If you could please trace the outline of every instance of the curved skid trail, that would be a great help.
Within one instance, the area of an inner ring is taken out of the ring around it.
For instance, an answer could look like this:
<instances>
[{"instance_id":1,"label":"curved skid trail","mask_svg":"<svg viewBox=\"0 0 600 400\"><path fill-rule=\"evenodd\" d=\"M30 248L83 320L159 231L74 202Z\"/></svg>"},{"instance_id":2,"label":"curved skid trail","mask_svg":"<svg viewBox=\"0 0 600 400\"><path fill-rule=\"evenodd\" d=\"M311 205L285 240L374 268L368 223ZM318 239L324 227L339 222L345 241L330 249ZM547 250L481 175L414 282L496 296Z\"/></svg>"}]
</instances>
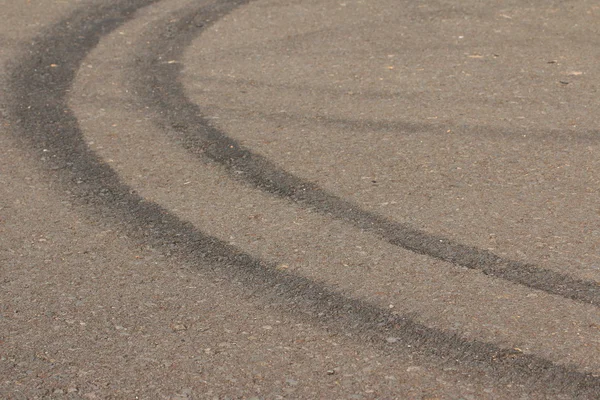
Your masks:
<instances>
[{"instance_id":1,"label":"curved skid trail","mask_svg":"<svg viewBox=\"0 0 600 400\"><path fill-rule=\"evenodd\" d=\"M555 365L542 358L517 352L487 343L465 340L454 334L421 325L408 316L398 316L364 301L347 297L320 283L289 273L276 270L274 266L252 257L213 237L208 236L163 208L142 198L120 180L117 174L86 145L76 118L68 106L69 91L80 63L103 36L133 17L138 9L154 1L121 1L105 6L89 7L79 11L47 31L14 69L10 80L12 101L8 108L10 120L16 124L20 140L35 153L44 154L47 160L43 166L85 211L103 218L106 224L126 232L142 245L150 245L181 260L241 283L249 290L272 300L273 304L315 324L321 324L340 332L353 332L364 342L390 353L408 355L429 363L455 366L474 374L474 379L490 380L498 384L509 382L524 385L523 391L535 394L555 395L562 394L592 398L600 392L600 380L590 374L584 374L573 368ZM275 186L296 199L323 205L319 208L338 216L338 206L354 215L350 220L372 230L373 219L363 220L362 214L351 205L322 193L316 188L294 179L287 189ZM205 22L214 20L244 2L223 2L199 10L196 16ZM270 182L276 183L294 178L281 171L275 170ZM253 159L251 155L231 142L235 152ZM57 55L61 56L61 68L48 67L55 62ZM453 254L462 257L456 246L452 245ZM398 338L392 343L385 340L391 336ZM313 193L304 198L303 192ZM483 257L477 254L474 262ZM227 151L222 157L231 157ZM263 167L270 166L265 159ZM259 168L253 160L250 165ZM415 233L412 240L420 237Z\"/></svg>"},{"instance_id":2,"label":"curved skid trail","mask_svg":"<svg viewBox=\"0 0 600 400\"><path fill-rule=\"evenodd\" d=\"M504 344L544 358L560 365L578 365L581 371L592 372L600 370L600 364L586 347L596 341L598 310L594 307L543 293L534 293L526 287L497 279L490 279L477 271L455 266L394 246L365 231L249 185L242 184L217 163L205 164L181 146L177 135L166 134L155 122L157 113L149 111L135 94L130 83L130 76L135 70L134 61L152 57L152 53L135 51L135 38L148 38L148 31L174 32L173 28L160 23L166 17L172 24L180 19L170 11L176 9L187 15L185 2L174 0L152 8L101 41L83 62L84 67L78 74L71 91L69 103L78 119L85 139L115 170L122 181L143 197L170 211L175 217L190 223L205 234L235 246L242 252L332 288L348 297L363 299L387 310L392 305L395 314L414 316L414 321L433 328L457 333L465 339ZM163 57L163 64L174 65L180 60ZM220 21L207 35L223 29ZM555 321L571 321L569 329ZM108 58L120 61L107 64ZM548 311L540 315L540 308Z\"/></svg>"},{"instance_id":3,"label":"curved skid trail","mask_svg":"<svg viewBox=\"0 0 600 400\"><path fill-rule=\"evenodd\" d=\"M161 60L180 60L186 48L205 26L196 22L196 12L192 10L177 16L175 23L172 18L165 19L161 28L147 33L154 36L143 49L155 57L138 59L133 70L141 72L131 77L140 99L160 113L166 132L173 132L186 149L204 159L208 159L222 165L235 177L266 192L313 209L317 212L339 219L378 236L392 244L411 251L464 267L480 271L485 274L579 302L600 306L600 286L594 281L580 279L542 267L498 256L490 251L462 244L440 236L433 235L366 210L286 171L262 156L242 147L237 141L213 126L203 116L200 107L188 99L179 77L181 69L180 64L166 64ZM168 25L168 34L162 35L155 32L165 32Z\"/></svg>"}]
</instances>

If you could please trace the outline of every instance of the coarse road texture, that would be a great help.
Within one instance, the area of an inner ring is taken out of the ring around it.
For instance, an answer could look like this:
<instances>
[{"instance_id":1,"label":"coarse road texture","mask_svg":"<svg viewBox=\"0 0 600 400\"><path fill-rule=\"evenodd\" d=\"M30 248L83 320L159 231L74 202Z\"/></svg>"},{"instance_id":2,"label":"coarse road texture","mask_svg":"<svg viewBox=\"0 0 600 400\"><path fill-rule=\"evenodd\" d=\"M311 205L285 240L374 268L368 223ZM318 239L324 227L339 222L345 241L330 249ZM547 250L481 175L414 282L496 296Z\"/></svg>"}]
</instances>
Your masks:
<instances>
[{"instance_id":1,"label":"coarse road texture","mask_svg":"<svg viewBox=\"0 0 600 400\"><path fill-rule=\"evenodd\" d=\"M600 7L592 2L503 1L486 4L477 1L309 0L70 0L24 1L0 0L0 377L0 399L144 399L600 399L600 101L598 94Z\"/></svg>"}]
</instances>

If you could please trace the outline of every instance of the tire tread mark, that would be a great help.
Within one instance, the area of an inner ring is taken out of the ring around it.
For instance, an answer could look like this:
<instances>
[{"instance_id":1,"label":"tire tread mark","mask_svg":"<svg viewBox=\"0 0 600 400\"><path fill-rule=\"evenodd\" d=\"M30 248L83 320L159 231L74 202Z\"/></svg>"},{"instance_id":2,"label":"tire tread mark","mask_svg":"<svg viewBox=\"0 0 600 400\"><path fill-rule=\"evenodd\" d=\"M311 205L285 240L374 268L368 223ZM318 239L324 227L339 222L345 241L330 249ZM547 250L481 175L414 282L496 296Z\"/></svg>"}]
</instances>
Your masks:
<instances>
[{"instance_id":1,"label":"tire tread mark","mask_svg":"<svg viewBox=\"0 0 600 400\"><path fill-rule=\"evenodd\" d=\"M199 13L188 10L187 14L179 14L147 34L154 39L141 46L140 53L153 54L153 57L140 57L132 70L140 74L131 77L140 100L157 111L167 132L176 132L175 137L187 150L201 158L210 160L224 166L235 178L263 191L311 208L320 213L346 222L376 235L393 245L424 255L457 265L479 271L487 275L579 302L600 306L600 285L594 281L581 279L535 265L505 258L488 251L456 242L447 238L431 234L366 210L286 171L264 157L243 147L235 140L214 126L203 116L200 107L188 99L180 79L181 63L167 64L160 60L181 59L187 46L206 26L197 22Z\"/></svg>"},{"instance_id":2,"label":"tire tread mark","mask_svg":"<svg viewBox=\"0 0 600 400\"><path fill-rule=\"evenodd\" d=\"M15 138L36 157L44 155L50 159L42 165L58 184L56 188L68 191L72 201L97 220L127 234L142 244L151 245L168 255L243 283L246 287L297 317L345 333L352 332L363 342L392 353L407 355L430 363L457 366L500 383L521 383L525 392L552 395L563 393L584 398L596 398L600 393L600 379L588 373L579 372L573 367L556 365L538 356L519 353L486 342L466 340L455 334L422 325L409 316L398 316L365 301L349 297L332 290L323 284L278 269L196 229L191 223L181 220L158 205L144 199L123 183L109 165L87 147L75 116L68 104L68 93L79 65L89 51L95 47L101 37L133 17L134 11L154 1L114 1L110 6L87 7L61 22L43 34L13 68L8 82L9 92L8 118L14 123ZM48 69L58 56L68 68ZM385 337L398 336L398 343L388 344Z\"/></svg>"}]
</instances>

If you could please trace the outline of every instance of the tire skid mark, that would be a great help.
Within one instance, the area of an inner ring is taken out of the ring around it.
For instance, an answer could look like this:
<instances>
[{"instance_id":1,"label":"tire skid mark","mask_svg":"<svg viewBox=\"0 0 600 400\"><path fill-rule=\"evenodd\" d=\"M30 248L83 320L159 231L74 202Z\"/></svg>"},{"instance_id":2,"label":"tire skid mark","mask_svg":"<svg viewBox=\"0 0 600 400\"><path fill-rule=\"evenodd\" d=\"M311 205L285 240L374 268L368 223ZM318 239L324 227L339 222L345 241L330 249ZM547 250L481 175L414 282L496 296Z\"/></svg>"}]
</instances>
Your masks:
<instances>
[{"instance_id":1,"label":"tire skid mark","mask_svg":"<svg viewBox=\"0 0 600 400\"><path fill-rule=\"evenodd\" d=\"M89 54L78 73L69 97L69 104L77 117L86 142L115 169L123 182L136 190L139 195L167 209L180 219L191 223L205 234L218 238L263 261L279 263L279 267L320 282L350 297L360 298L397 313L414 315L416 321L431 327L457 332L464 338L516 347L561 365L577 365L582 372L600 372L600 359L595 358L588 347L597 340L598 309L593 306L567 301L563 298L542 293L532 295L531 289L502 280L492 279L476 271L448 264L392 245L345 222L328 217L233 179L221 165L203 163L157 126L154 113L139 103L129 82L133 60L149 55L132 53L131 44L146 36L146 31L172 11L189 6L189 0L168 0L154 6L103 39ZM568 330L556 321L570 321ZM221 23L213 29L223 30ZM119 60L109 64L104 60Z\"/></svg>"},{"instance_id":2,"label":"tire skid mark","mask_svg":"<svg viewBox=\"0 0 600 400\"><path fill-rule=\"evenodd\" d=\"M182 67L181 62L165 63L164 60L181 60L186 48L204 27L195 10L189 10L175 18L165 19L162 26L147 33L152 39L142 46L144 52L154 56L149 58L138 59L134 70L140 74L131 77L140 99L160 114L165 132L171 132L186 149L203 159L207 159L222 165L235 177L261 190L313 209L317 212L339 219L378 236L392 244L414 252L464 267L480 271L484 274L579 302L600 306L600 286L597 282L581 279L531 264L505 258L486 250L462 244L444 237L431 234L366 210L286 171L262 156L243 147L234 139L212 125L202 114L201 108L188 99L179 77Z\"/></svg>"},{"instance_id":3,"label":"tire skid mark","mask_svg":"<svg viewBox=\"0 0 600 400\"><path fill-rule=\"evenodd\" d=\"M68 106L68 96L77 68L88 52L95 47L101 37L133 17L136 10L154 2L150 0L126 0L82 9L44 33L14 67L9 80L9 119L15 124L15 132L23 146L31 148L33 156L46 158L41 161L49 176L53 177L59 189L65 190L73 201L95 218L99 218L143 244L150 245L185 262L224 275L233 281L241 282L250 290L312 323L324 325L330 329L356 334L361 340L385 351L419 358L430 363L456 366L480 376L484 374L498 383L516 383L524 385L523 390L533 393L560 394L593 398L600 394L600 378L580 372L574 368L556 365L542 358L517 352L479 341L467 341L457 335L418 324L408 316L398 316L362 300L347 297L318 282L276 269L271 265L241 252L234 247L204 234L189 223L179 219L167 210L142 198L120 180L116 173L85 144L75 116ZM216 17L243 2L226 2L225 7L201 9L202 15ZM59 57L62 67L50 67ZM385 340L395 336L395 344Z\"/></svg>"}]
</instances>

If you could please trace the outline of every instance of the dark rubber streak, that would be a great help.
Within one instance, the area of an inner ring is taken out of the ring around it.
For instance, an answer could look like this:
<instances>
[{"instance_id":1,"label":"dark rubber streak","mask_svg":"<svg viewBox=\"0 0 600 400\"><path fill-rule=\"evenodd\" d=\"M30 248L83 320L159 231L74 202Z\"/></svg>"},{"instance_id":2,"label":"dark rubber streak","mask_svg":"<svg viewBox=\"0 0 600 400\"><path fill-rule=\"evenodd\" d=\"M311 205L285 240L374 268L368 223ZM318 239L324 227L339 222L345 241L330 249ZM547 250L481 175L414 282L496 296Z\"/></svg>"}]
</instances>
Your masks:
<instances>
[{"instance_id":1,"label":"dark rubber streak","mask_svg":"<svg viewBox=\"0 0 600 400\"><path fill-rule=\"evenodd\" d=\"M306 206L317 212L349 223L361 229L375 234L392 244L411 251L457 265L480 271L485 274L586 304L600 305L600 287L597 282L579 279L548 269L498 256L489 251L462 244L440 236L433 235L366 210L284 170L262 156L242 147L238 142L210 124L202 115L201 109L187 97L179 77L181 64L165 64L164 60L180 60L185 49L204 27L202 15L192 10L185 14L180 14L176 21L166 19L163 26L147 34L152 38L140 51L153 56L139 58L132 70L137 74L131 77L141 101L156 110L163 119L164 128L188 150L202 158L207 158L222 165L235 177L261 190Z\"/></svg>"},{"instance_id":2,"label":"dark rubber streak","mask_svg":"<svg viewBox=\"0 0 600 400\"><path fill-rule=\"evenodd\" d=\"M260 297L272 300L272 304L296 317L337 331L341 334L353 333L360 340L384 351L408 355L426 362L458 367L501 384L520 384L524 392L549 395L566 394L572 397L593 398L600 396L600 380L590 374L579 372L574 368L556 365L545 359L478 341L468 341L455 334L424 326L408 316L398 316L365 301L350 298L308 278L276 270L274 266L252 257L213 237L205 235L188 222L183 221L156 204L145 200L123 183L111 168L86 146L76 118L68 105L68 94L78 68L87 53L95 47L101 37L133 17L135 10L153 1L115 1L109 6L88 7L56 25L40 37L13 69L9 82L11 102L8 106L9 118L14 124L21 143L37 157L46 157L41 161L49 176L55 176L56 188L67 190L72 201L89 213L90 217L127 234L144 245L150 245L185 262L240 283ZM234 8L238 3L228 1L225 8L204 8L201 15L216 17ZM384 339L391 336L398 338L398 343L390 344ZM49 68L58 58L61 62L61 68Z\"/></svg>"}]
</instances>

